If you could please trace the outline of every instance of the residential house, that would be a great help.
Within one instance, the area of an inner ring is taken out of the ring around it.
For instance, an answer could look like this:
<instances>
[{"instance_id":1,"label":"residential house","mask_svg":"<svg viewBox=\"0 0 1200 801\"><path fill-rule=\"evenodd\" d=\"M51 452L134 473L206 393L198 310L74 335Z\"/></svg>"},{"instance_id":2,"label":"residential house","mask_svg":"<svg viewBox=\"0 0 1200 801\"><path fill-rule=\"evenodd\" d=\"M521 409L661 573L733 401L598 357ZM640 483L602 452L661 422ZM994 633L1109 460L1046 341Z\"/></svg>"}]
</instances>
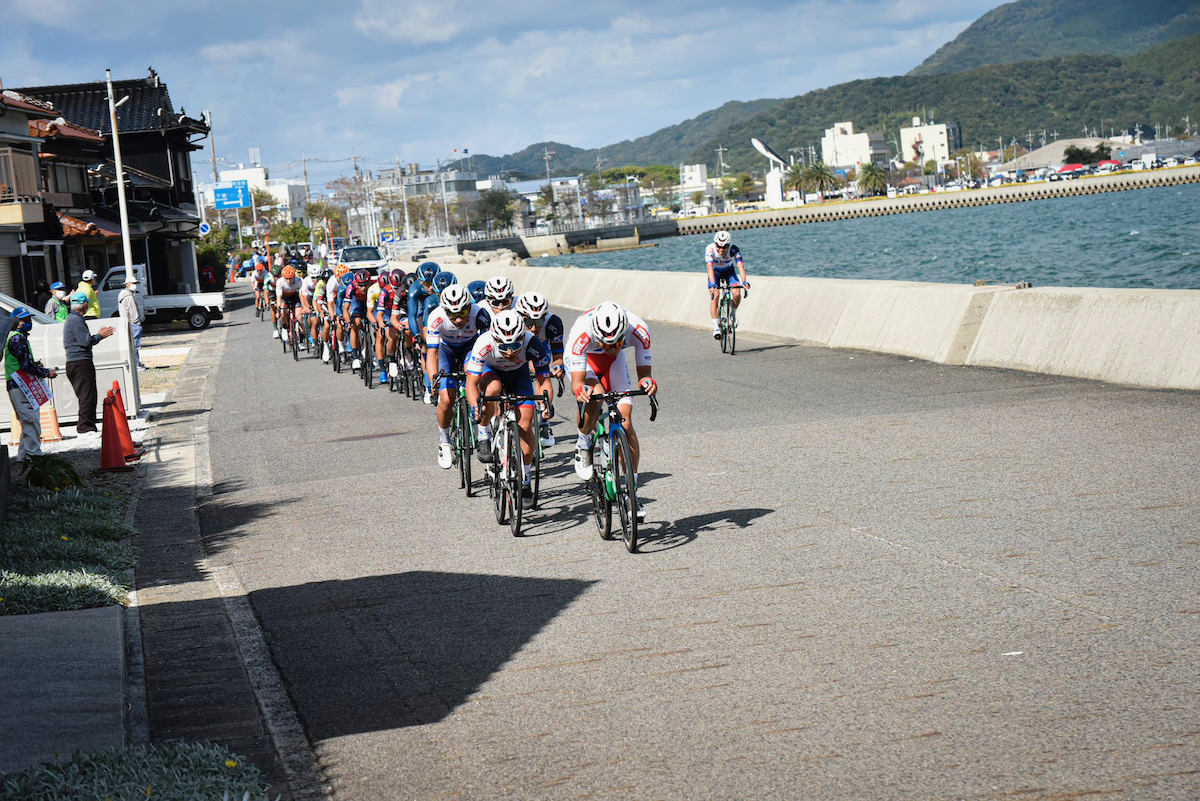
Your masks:
<instances>
[{"instance_id":1,"label":"residential house","mask_svg":"<svg viewBox=\"0 0 1200 801\"><path fill-rule=\"evenodd\" d=\"M37 281L54 281L50 266L55 258L54 249L61 240L61 232L54 214L48 213L44 199L38 163L42 139L30 133L30 124L56 117L57 113L50 104L36 100L14 90L5 90L0 93L0 292L26 303L34 304ZM51 249L49 261L46 250L47 246Z\"/></svg>"}]
</instances>

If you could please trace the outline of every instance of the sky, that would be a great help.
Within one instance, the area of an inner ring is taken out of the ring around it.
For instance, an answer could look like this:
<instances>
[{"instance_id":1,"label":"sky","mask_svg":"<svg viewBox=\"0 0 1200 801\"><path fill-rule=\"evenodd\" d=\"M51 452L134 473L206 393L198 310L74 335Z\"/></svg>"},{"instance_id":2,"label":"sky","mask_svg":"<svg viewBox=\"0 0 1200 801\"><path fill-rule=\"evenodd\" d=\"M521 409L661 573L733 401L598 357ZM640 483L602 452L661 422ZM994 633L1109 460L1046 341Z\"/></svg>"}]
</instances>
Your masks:
<instances>
[{"instance_id":1,"label":"sky","mask_svg":"<svg viewBox=\"0 0 1200 801\"><path fill-rule=\"evenodd\" d=\"M361 168L377 171L399 161L429 167L461 150L501 156L546 139L588 149L642 136L735 100L793 96L851 80L906 73L1002 0L802 0L798 2L594 2L438 0L343 0L339 2L136 2L132 0L0 0L5 42L0 51L0 80L8 88L103 80L109 68L115 80L144 77L151 66L168 85L174 105L192 116L211 110L218 168L250 162L249 148L257 147L273 178L300 177L300 157L307 157L310 185L318 192L333 178L352 173L355 155ZM208 147L194 159L200 181L212 178Z\"/></svg>"}]
</instances>

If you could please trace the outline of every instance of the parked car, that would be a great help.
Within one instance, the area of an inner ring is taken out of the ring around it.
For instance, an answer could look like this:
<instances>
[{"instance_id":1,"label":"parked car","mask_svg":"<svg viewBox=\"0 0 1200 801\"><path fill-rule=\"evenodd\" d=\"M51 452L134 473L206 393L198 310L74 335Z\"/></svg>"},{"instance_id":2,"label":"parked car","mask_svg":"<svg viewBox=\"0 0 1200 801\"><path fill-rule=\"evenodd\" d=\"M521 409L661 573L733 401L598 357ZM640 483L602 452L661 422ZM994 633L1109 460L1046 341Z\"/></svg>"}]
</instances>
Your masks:
<instances>
[{"instance_id":1,"label":"parked car","mask_svg":"<svg viewBox=\"0 0 1200 801\"><path fill-rule=\"evenodd\" d=\"M346 265L352 272L363 268L374 275L377 271L387 266L387 261L376 246L349 246L342 249L338 254L337 263Z\"/></svg>"}]
</instances>

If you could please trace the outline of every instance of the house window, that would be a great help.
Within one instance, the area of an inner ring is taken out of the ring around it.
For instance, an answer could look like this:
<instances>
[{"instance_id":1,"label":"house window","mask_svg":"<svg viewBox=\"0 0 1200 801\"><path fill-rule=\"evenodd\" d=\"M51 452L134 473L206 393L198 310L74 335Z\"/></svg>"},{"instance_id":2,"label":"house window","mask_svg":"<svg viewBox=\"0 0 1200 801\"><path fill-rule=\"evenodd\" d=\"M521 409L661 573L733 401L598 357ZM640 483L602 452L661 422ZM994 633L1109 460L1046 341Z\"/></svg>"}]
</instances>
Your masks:
<instances>
[{"instance_id":1,"label":"house window","mask_svg":"<svg viewBox=\"0 0 1200 801\"><path fill-rule=\"evenodd\" d=\"M54 166L55 191L61 193L73 193L82 194L87 192L83 168L73 165L58 164Z\"/></svg>"},{"instance_id":2,"label":"house window","mask_svg":"<svg viewBox=\"0 0 1200 801\"><path fill-rule=\"evenodd\" d=\"M9 148L0 148L0 202L32 201L39 197L38 182L38 172L35 159L31 152Z\"/></svg>"}]
</instances>

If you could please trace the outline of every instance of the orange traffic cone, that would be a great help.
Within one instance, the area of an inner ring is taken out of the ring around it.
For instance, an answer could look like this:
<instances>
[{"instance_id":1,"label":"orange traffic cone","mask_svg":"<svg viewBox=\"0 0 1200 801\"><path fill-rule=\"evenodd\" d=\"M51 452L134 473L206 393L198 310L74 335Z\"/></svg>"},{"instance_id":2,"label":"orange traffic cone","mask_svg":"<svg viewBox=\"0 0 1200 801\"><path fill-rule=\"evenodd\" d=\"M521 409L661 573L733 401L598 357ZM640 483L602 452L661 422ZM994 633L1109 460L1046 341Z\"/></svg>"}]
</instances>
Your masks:
<instances>
[{"instance_id":1,"label":"orange traffic cone","mask_svg":"<svg viewBox=\"0 0 1200 801\"><path fill-rule=\"evenodd\" d=\"M133 443L131 434L118 387L108 392L108 399L112 401L114 412L114 432L121 444L126 462L139 459L143 452Z\"/></svg>"},{"instance_id":2,"label":"orange traffic cone","mask_svg":"<svg viewBox=\"0 0 1200 801\"><path fill-rule=\"evenodd\" d=\"M134 470L133 466L127 465L122 444L119 438L116 414L113 397L105 397L104 402L101 455L101 471L117 471Z\"/></svg>"},{"instance_id":3,"label":"orange traffic cone","mask_svg":"<svg viewBox=\"0 0 1200 801\"><path fill-rule=\"evenodd\" d=\"M48 402L41 407L41 419L42 443L55 442L63 440L63 436L60 430L55 406L52 402Z\"/></svg>"}]
</instances>

